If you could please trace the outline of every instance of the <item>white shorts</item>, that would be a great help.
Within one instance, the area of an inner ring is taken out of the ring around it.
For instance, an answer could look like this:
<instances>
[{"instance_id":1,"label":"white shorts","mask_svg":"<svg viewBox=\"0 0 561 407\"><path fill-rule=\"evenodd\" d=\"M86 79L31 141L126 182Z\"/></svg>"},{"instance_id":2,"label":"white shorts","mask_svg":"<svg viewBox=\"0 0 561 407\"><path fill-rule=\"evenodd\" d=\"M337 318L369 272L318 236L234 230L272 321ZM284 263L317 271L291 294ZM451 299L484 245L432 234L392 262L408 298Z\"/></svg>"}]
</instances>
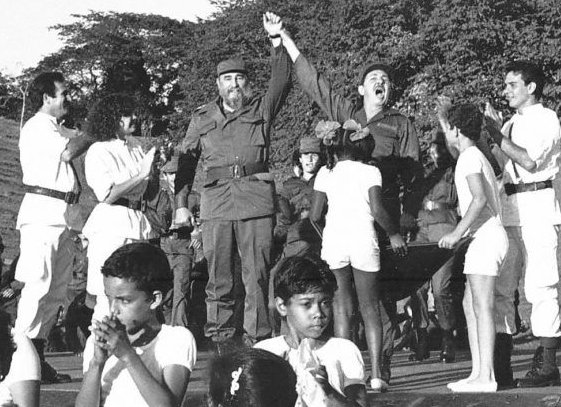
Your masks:
<instances>
[{"instance_id":1,"label":"white shorts","mask_svg":"<svg viewBox=\"0 0 561 407\"><path fill-rule=\"evenodd\" d=\"M492 276L494 277L498 276L500 267L506 256L508 249L508 238L504 227L494 220L489 220L477 230L471 243L470 244L465 256L464 274Z\"/></svg>"},{"instance_id":2,"label":"white shorts","mask_svg":"<svg viewBox=\"0 0 561 407\"><path fill-rule=\"evenodd\" d=\"M332 270L344 268L349 265L356 269L366 272L376 272L380 270L380 253L376 236L366 237L361 240L355 237L346 241L335 241L335 239L324 238L322 245L321 257L329 266Z\"/></svg>"}]
</instances>

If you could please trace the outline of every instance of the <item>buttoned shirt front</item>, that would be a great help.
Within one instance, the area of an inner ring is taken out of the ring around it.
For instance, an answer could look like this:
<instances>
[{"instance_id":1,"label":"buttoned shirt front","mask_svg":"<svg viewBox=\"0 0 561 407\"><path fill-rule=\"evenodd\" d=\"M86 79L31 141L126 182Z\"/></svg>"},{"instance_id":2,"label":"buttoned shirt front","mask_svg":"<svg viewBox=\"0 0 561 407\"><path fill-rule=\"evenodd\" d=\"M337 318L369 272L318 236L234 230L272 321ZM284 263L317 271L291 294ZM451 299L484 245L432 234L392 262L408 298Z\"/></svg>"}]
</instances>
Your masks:
<instances>
[{"instance_id":1,"label":"buttoned shirt front","mask_svg":"<svg viewBox=\"0 0 561 407\"><path fill-rule=\"evenodd\" d=\"M20 159L23 175L23 184L30 186L42 187L64 192L76 191L76 179L70 163L62 161L61 155L66 149L69 139L62 136L59 131L55 117L39 112L26 122L21 132L19 143ZM61 226L66 226L66 215L68 204L63 200L43 195L26 193L21 204L16 225L18 229L25 224Z\"/></svg>"},{"instance_id":2,"label":"buttoned shirt front","mask_svg":"<svg viewBox=\"0 0 561 407\"><path fill-rule=\"evenodd\" d=\"M269 158L270 136L273 120L280 109L287 93L290 76L290 66L288 57L281 46L272 50L272 72L269 88L264 96L254 98L247 104L235 112L225 113L222 108L222 100L219 98L195 111L181 146L182 153L196 160L201 156L205 179L201 194L201 219L239 220L271 215L274 213L274 185L272 175L267 173ZM176 185L188 184L194 177L194 165L190 165L190 170L181 167L182 159L176 177ZM244 176L244 169L258 166L262 168L248 176ZM218 177L208 176L219 168L223 175ZM240 171L239 177L234 177L234 167ZM182 189L177 192L182 195L188 191ZM230 168L232 175L224 174Z\"/></svg>"},{"instance_id":3,"label":"buttoned shirt front","mask_svg":"<svg viewBox=\"0 0 561 407\"><path fill-rule=\"evenodd\" d=\"M559 121L556 114L552 110L545 108L540 104L537 104L524 108L522 113L517 113L503 126L503 134L510 135L512 142L526 151L529 156L536 164L536 169L529 171L509 160L505 166L504 183L530 183L556 179L559 171L559 160L561 156L561 131ZM561 224L561 211L553 188L546 188L536 191L531 191L502 196L503 216L503 225L508 226L520 226L538 223L553 224Z\"/></svg>"}]
</instances>

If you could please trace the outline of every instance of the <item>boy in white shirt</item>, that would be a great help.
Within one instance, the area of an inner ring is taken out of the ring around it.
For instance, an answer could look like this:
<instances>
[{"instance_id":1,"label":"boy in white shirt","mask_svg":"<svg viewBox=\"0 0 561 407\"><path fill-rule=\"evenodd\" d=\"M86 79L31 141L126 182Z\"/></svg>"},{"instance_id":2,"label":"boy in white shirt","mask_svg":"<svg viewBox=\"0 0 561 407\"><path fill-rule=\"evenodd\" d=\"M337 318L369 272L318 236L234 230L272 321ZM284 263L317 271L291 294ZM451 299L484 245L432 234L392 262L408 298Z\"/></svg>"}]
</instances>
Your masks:
<instances>
[{"instance_id":1,"label":"boy in white shirt","mask_svg":"<svg viewBox=\"0 0 561 407\"><path fill-rule=\"evenodd\" d=\"M172 279L168 262L162 250L147 243L132 243L120 247L107 259L102 268L105 292L109 300L111 315L104 317L102 321L92 320L92 334L88 339L84 353L84 377L82 387L76 401L76 406L142 406L161 407L181 405L196 358L196 345L192 335L185 327L162 325L159 321L158 315L163 295L167 290Z\"/></svg>"},{"instance_id":2,"label":"boy in white shirt","mask_svg":"<svg viewBox=\"0 0 561 407\"><path fill-rule=\"evenodd\" d=\"M448 388L455 392L495 392L497 388L493 366L493 356L495 337L494 312L494 293L495 281L508 249L508 240L501 222L499 190L492 167L483 154L475 145L480 136L483 117L475 105L467 104L451 107L446 99L439 99L439 118L449 148L454 156L459 151L455 174L455 180L462 219L452 232L442 237L439 243L440 247L452 249L464 235L474 236L465 256L464 272L467 278L463 304L468 330L468 336L472 360L472 371L468 378L449 384Z\"/></svg>"},{"instance_id":3,"label":"boy in white shirt","mask_svg":"<svg viewBox=\"0 0 561 407\"><path fill-rule=\"evenodd\" d=\"M328 400L333 399L346 406L367 406L364 371L364 364L361 353L354 343L346 339L330 337L325 331L330 324L333 312L332 304L336 283L335 277L326 263L316 257L308 256L294 256L283 259L274 278L274 290L276 307L281 316L286 322L289 334L261 341L255 347L269 351L287 360L299 375L301 368L310 368L309 362L316 365L312 372L325 392ZM299 394L305 403L308 394ZM302 343L310 348L303 350ZM304 393L308 393L309 387L304 389Z\"/></svg>"}]
</instances>

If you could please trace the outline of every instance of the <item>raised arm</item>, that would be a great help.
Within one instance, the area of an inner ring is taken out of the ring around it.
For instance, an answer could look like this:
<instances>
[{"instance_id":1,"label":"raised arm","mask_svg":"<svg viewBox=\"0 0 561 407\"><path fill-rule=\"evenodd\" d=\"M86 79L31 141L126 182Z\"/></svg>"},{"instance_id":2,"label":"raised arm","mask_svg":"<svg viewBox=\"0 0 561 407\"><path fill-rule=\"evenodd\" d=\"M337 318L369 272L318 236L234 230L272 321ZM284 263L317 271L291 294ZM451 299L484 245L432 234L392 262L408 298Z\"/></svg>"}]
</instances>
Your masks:
<instances>
[{"instance_id":1,"label":"raised arm","mask_svg":"<svg viewBox=\"0 0 561 407\"><path fill-rule=\"evenodd\" d=\"M283 44L294 64L296 75L300 84L309 97L320 106L323 112L327 114L330 120L342 123L351 118L354 111L354 106L352 102L333 92L331 85L307 60L301 53L287 31L283 28L280 32Z\"/></svg>"},{"instance_id":2,"label":"raised arm","mask_svg":"<svg viewBox=\"0 0 561 407\"><path fill-rule=\"evenodd\" d=\"M537 165L535 161L531 158L526 149L523 148L515 144L510 138L506 137L511 130L511 124L501 131L502 117L491 105L488 101L485 110L485 124L490 136L496 143L499 148L512 160L517 164L521 166L528 171L532 171L536 169Z\"/></svg>"}]
</instances>

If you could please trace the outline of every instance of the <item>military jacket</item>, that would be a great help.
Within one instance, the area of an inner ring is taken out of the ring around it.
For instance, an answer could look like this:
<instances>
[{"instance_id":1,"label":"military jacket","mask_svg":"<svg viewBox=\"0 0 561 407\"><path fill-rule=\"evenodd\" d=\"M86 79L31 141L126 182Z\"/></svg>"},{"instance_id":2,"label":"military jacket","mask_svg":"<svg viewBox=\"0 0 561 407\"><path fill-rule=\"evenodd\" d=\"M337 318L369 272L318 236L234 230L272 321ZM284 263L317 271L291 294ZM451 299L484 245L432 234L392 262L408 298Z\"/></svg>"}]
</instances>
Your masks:
<instances>
[{"instance_id":1,"label":"military jacket","mask_svg":"<svg viewBox=\"0 0 561 407\"><path fill-rule=\"evenodd\" d=\"M289 88L291 69L291 65L283 47L280 46L272 49L272 71L268 90L263 96L255 97L239 110L232 113L225 113L222 108L222 100L219 98L195 111L181 146L182 157L179 161L179 168L176 177L176 187L179 194L188 194L194 176L197 160L201 157L205 180L201 193L201 219L239 220L274 215L274 186L273 177L268 172L270 137L273 121L284 101Z\"/></svg>"},{"instance_id":2,"label":"military jacket","mask_svg":"<svg viewBox=\"0 0 561 407\"><path fill-rule=\"evenodd\" d=\"M341 123L349 119L354 119L363 126L368 126L375 140L375 145L372 155L372 163L378 167L382 176L382 183L383 199L388 200L398 200L402 186L404 191L403 201L404 211L416 215L420 205L420 198L413 193L413 183L422 179L423 173L422 166L419 161L420 155L419 141L415 130L410 120L394 109L386 109L367 121L365 110L356 106L353 102L333 92L330 83L306 60L305 56L300 55L295 62L295 71L302 87L305 91L319 106L328 115L329 119Z\"/></svg>"}]
</instances>

